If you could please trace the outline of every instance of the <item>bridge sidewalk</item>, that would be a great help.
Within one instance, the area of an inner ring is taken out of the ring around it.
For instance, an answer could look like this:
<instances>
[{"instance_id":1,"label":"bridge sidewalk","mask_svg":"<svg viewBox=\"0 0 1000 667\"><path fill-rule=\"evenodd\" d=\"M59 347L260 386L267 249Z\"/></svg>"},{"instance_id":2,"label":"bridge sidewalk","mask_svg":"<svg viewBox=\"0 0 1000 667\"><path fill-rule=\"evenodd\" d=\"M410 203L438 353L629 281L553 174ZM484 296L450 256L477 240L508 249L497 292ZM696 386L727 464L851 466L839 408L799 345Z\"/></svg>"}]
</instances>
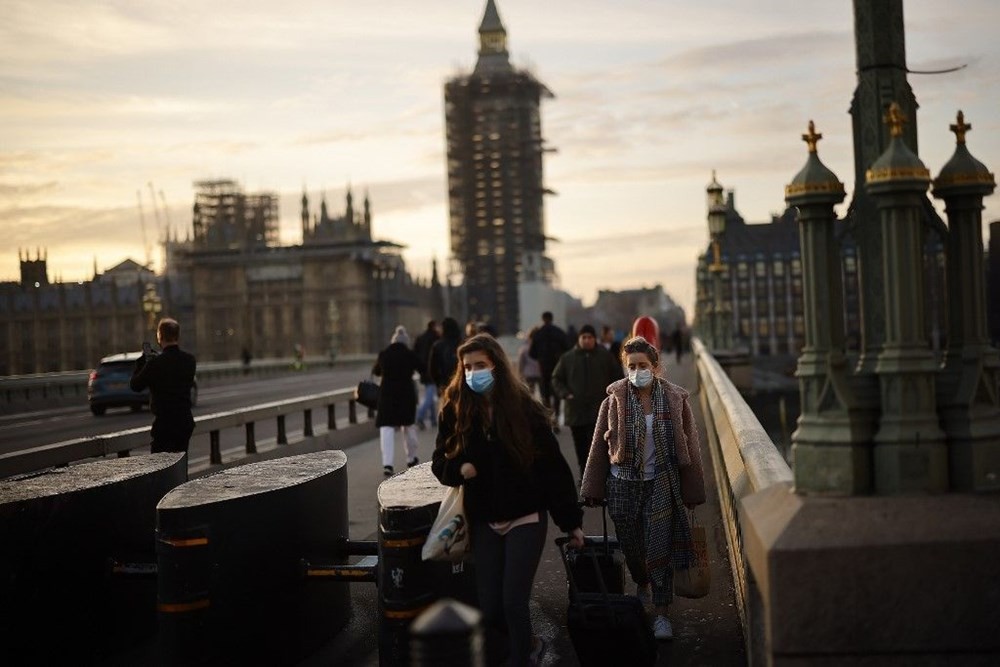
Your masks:
<instances>
[{"instance_id":1,"label":"bridge sidewalk","mask_svg":"<svg viewBox=\"0 0 1000 667\"><path fill-rule=\"evenodd\" d=\"M694 394L692 402L701 432L708 502L697 510L698 517L707 528L712 571L712 590L708 597L698 600L677 599L670 609L676 639L660 644L657 665L746 665L746 659L728 559L728 549L722 524L710 453L704 450L706 438L697 398ZM550 642L544 665L578 665L565 625L567 600L566 578L559 554L552 541L560 534L555 524L550 524L548 539L536 577L531 607L534 630ZM352 584L353 618L348 628L316 654L300 664L307 667L332 664L345 665L378 665L377 634L378 610L375 586L368 584ZM377 437L346 450L349 460L351 538L356 539L376 539L377 514L376 489L383 478ZM673 357L667 360L667 374L670 379L694 392L698 387L693 358L688 354L678 366ZM429 429L419 433L421 461L428 461L434 446L435 430ZM602 517L597 510L586 510L584 530L588 534L600 534ZM575 455L569 430L564 428L559 436L562 451L576 471ZM397 435L396 470L405 470L402 448Z\"/></svg>"}]
</instances>

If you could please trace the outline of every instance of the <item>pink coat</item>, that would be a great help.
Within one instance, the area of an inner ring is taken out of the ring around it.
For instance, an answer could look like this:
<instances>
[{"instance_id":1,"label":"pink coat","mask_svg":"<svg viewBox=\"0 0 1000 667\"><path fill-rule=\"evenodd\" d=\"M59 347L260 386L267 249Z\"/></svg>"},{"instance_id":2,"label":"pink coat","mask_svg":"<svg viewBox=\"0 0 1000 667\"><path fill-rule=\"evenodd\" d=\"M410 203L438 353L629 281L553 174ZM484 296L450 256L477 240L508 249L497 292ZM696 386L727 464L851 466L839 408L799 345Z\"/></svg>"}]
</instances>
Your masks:
<instances>
[{"instance_id":1,"label":"pink coat","mask_svg":"<svg viewBox=\"0 0 1000 667\"><path fill-rule=\"evenodd\" d=\"M581 486L581 495L586 498L603 499L606 494L606 481L612 463L620 464L625 441L627 393L629 389L629 381L624 379L615 382L607 387L608 396L601 404L588 459ZM661 380L666 393L667 404L674 426L673 431L681 483L681 495L685 504L703 504L706 497L699 437L692 410L688 401L689 391L668 381Z\"/></svg>"}]
</instances>

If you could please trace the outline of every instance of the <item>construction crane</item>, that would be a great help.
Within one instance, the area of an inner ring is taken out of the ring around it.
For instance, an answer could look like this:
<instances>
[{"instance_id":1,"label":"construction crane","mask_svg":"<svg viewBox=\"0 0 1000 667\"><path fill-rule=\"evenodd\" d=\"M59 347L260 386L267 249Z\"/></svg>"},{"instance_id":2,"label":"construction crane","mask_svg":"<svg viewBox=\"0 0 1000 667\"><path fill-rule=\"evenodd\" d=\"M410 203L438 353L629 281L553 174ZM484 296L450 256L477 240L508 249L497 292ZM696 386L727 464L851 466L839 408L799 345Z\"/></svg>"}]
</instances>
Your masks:
<instances>
[{"instance_id":1,"label":"construction crane","mask_svg":"<svg viewBox=\"0 0 1000 667\"><path fill-rule=\"evenodd\" d=\"M150 180L147 184L149 189L153 211L154 212L156 227L156 236L158 240L162 237L162 225L159 212L156 201L156 195L154 189L153 184Z\"/></svg>"},{"instance_id":2,"label":"construction crane","mask_svg":"<svg viewBox=\"0 0 1000 667\"><path fill-rule=\"evenodd\" d=\"M148 241L145 225L144 214L141 199L141 189L136 191L138 209L140 225L146 260L146 268L152 271L152 254L151 247Z\"/></svg>"},{"instance_id":3,"label":"construction crane","mask_svg":"<svg viewBox=\"0 0 1000 667\"><path fill-rule=\"evenodd\" d=\"M167 226L166 235L168 241L172 230L172 223L170 218L169 209L166 202L164 194L162 189L159 189L159 195L160 199L166 221L166 228Z\"/></svg>"}]
</instances>

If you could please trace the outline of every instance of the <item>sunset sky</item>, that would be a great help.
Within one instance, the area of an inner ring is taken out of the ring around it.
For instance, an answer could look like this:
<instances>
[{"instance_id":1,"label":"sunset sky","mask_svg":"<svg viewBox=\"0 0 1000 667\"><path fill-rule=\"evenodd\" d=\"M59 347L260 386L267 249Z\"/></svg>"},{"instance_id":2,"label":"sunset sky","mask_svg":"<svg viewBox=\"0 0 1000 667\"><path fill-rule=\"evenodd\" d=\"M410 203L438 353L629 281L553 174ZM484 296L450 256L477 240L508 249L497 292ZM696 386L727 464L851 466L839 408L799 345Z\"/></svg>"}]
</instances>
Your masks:
<instances>
[{"instance_id":1,"label":"sunset sky","mask_svg":"<svg viewBox=\"0 0 1000 667\"><path fill-rule=\"evenodd\" d=\"M299 199L305 185L316 208L322 191L332 212L341 212L346 183L371 194L374 236L406 244L406 263L415 275L428 276L431 258L448 256L443 87L446 78L472 69L485 0L274 1L254 0L89 1L85 0L5 0L0 36L0 280L17 279L18 248L47 249L50 279L82 280L127 258L145 259L135 191L141 190L148 238L158 236L149 183L156 192L162 231L168 222L183 235L190 227L194 180L233 177L249 191L264 189L281 193L281 239L289 245L300 242ZM531 69L557 96L543 104L543 135L560 152L546 156L545 183L559 194L546 200L546 229L556 240L549 247L566 290L592 303L598 290L661 285L692 315L695 257L707 241L704 190L714 168L722 185L734 189L737 207L748 221L763 221L783 208L783 188L805 162L806 149L800 138L810 118L824 135L819 156L852 190L854 180L849 105L856 81L851 2L631 0L497 0L514 65ZM1000 1L907 0L904 4L909 69L930 70L968 65L956 74L909 76L919 104L919 154L935 175L955 147L949 128L959 108L973 127L967 145L993 172L1000 168ZM986 220L1000 219L1000 196L986 199Z\"/></svg>"}]
</instances>

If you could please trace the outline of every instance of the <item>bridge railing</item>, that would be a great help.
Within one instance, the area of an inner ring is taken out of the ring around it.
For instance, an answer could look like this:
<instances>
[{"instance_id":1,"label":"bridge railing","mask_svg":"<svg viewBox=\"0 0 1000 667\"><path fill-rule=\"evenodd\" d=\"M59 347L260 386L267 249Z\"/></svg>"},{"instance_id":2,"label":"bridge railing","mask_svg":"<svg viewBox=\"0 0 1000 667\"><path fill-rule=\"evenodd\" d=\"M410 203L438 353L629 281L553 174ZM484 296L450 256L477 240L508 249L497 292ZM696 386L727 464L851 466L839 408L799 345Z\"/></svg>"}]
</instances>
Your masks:
<instances>
[{"instance_id":1,"label":"bridge railing","mask_svg":"<svg viewBox=\"0 0 1000 667\"><path fill-rule=\"evenodd\" d=\"M301 413L303 417L303 439L315 436L314 413L320 413L325 417L327 431L337 430L336 406L345 406L348 412L348 424L359 424L358 410L353 387L215 413L196 417L193 435L208 434L210 442L210 465L218 466L228 462L222 461L221 432L227 429L244 428L246 457L258 454L256 423L276 419L277 431L276 446L289 445L285 425L287 416ZM146 426L112 433L63 441L0 455L0 479L16 475L34 472L91 458L113 455L128 456L131 450L149 447L151 426Z\"/></svg>"},{"instance_id":2,"label":"bridge railing","mask_svg":"<svg viewBox=\"0 0 1000 667\"><path fill-rule=\"evenodd\" d=\"M721 365L698 338L691 340L696 361L700 388L700 403L705 422L720 500L720 505L729 548L729 555L739 612L749 655L754 655L754 649L763 646L763 623L759 594L745 555L739 507L741 499L778 483L792 483L793 477L790 467Z\"/></svg>"},{"instance_id":3,"label":"bridge railing","mask_svg":"<svg viewBox=\"0 0 1000 667\"><path fill-rule=\"evenodd\" d=\"M58 397L85 397L90 370L76 370L60 372L4 376L0 378L0 405L8 405L19 402ZM292 371L297 359L293 357L254 359L248 367L240 361L198 362L197 376L199 381L235 376L245 373L257 376ZM370 354L337 356L332 362L328 356L312 356L303 358L302 366L305 370L327 367L333 363L340 365L354 363L372 363L376 357Z\"/></svg>"}]
</instances>

